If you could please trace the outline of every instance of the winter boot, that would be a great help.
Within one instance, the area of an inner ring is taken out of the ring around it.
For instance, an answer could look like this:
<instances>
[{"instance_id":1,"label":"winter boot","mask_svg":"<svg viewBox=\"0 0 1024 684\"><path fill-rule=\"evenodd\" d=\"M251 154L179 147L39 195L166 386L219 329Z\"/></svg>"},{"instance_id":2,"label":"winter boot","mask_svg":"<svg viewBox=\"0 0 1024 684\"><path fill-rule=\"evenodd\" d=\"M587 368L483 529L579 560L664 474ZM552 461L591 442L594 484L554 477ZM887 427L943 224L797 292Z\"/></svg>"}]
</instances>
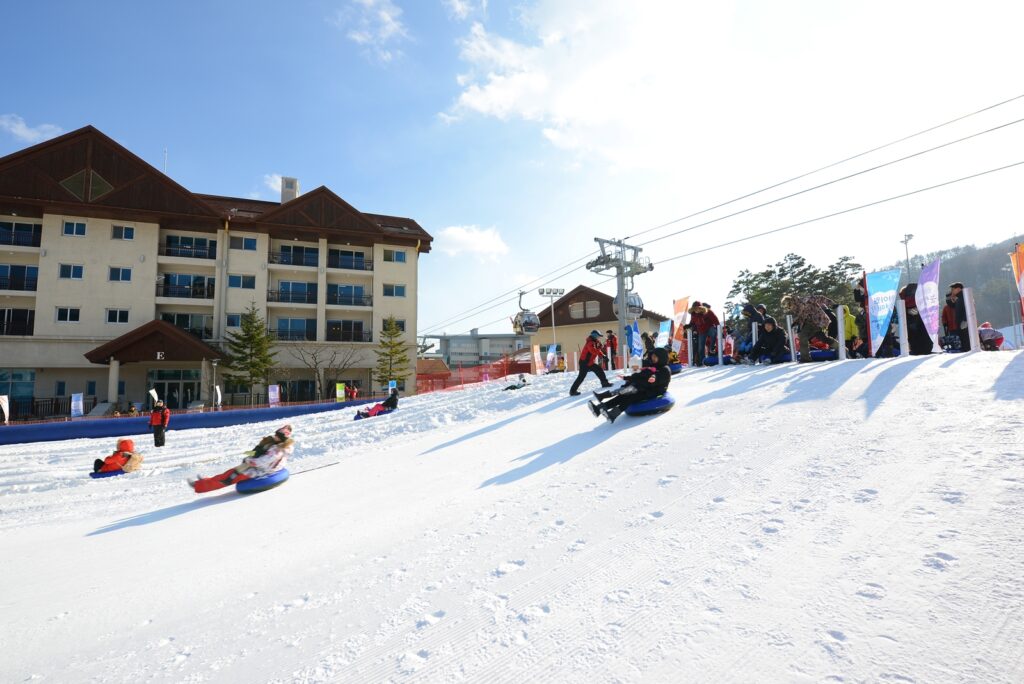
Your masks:
<instances>
[{"instance_id":1,"label":"winter boot","mask_svg":"<svg viewBox=\"0 0 1024 684\"><path fill-rule=\"evenodd\" d=\"M593 393L595 397L599 400L607 399L613 396L613 392L602 392L594 391Z\"/></svg>"},{"instance_id":2,"label":"winter boot","mask_svg":"<svg viewBox=\"0 0 1024 684\"><path fill-rule=\"evenodd\" d=\"M588 406L595 417L600 417L601 413L601 406L598 402L589 401Z\"/></svg>"},{"instance_id":3,"label":"winter boot","mask_svg":"<svg viewBox=\"0 0 1024 684\"><path fill-rule=\"evenodd\" d=\"M613 407L609 409L603 409L604 414L609 423L614 423L617 417L622 413L623 409L620 407Z\"/></svg>"}]
</instances>

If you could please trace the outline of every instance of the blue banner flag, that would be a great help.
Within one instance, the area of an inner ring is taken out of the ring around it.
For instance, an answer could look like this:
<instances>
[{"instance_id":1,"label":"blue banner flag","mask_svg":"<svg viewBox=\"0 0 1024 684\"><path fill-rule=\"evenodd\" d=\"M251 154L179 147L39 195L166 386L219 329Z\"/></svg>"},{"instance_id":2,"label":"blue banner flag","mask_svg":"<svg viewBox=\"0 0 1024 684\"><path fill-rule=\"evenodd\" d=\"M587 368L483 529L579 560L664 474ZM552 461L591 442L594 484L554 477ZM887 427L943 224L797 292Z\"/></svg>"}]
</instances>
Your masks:
<instances>
[{"instance_id":1,"label":"blue banner flag","mask_svg":"<svg viewBox=\"0 0 1024 684\"><path fill-rule=\"evenodd\" d=\"M660 323L658 337L657 341L659 346L668 346L672 331L672 320L667 320Z\"/></svg>"},{"instance_id":2,"label":"blue banner flag","mask_svg":"<svg viewBox=\"0 0 1024 684\"><path fill-rule=\"evenodd\" d=\"M634 321L630 329L631 333L630 337L631 349L631 355L642 358L644 354L644 344L636 321Z\"/></svg>"},{"instance_id":3,"label":"blue banner flag","mask_svg":"<svg viewBox=\"0 0 1024 684\"><path fill-rule=\"evenodd\" d=\"M869 308L870 342L872 356L876 353L888 331L897 297L897 290L901 273L900 268L892 270L866 274L867 288L870 302Z\"/></svg>"}]
</instances>

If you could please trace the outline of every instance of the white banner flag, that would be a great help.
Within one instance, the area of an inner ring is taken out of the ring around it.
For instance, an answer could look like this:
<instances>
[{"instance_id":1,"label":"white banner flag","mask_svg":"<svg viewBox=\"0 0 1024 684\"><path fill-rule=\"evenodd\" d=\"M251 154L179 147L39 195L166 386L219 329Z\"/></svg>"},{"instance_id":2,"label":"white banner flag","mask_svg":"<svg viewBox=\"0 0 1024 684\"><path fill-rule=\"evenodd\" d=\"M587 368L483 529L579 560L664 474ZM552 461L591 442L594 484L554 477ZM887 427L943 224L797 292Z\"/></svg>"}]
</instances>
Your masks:
<instances>
[{"instance_id":1,"label":"white banner flag","mask_svg":"<svg viewBox=\"0 0 1024 684\"><path fill-rule=\"evenodd\" d=\"M84 414L84 410L83 393L73 393L71 397L71 417L82 417Z\"/></svg>"},{"instance_id":2,"label":"white banner flag","mask_svg":"<svg viewBox=\"0 0 1024 684\"><path fill-rule=\"evenodd\" d=\"M157 393L155 389L151 389L148 391L149 395L153 398L154 403L160 400Z\"/></svg>"},{"instance_id":3,"label":"white banner flag","mask_svg":"<svg viewBox=\"0 0 1024 684\"><path fill-rule=\"evenodd\" d=\"M219 407L222 403L222 392L218 384L215 388L215 405Z\"/></svg>"},{"instance_id":4,"label":"white banner flag","mask_svg":"<svg viewBox=\"0 0 1024 684\"><path fill-rule=\"evenodd\" d=\"M7 395L0 395L0 410L2 410L4 419L4 423L7 424L9 419L9 399Z\"/></svg>"},{"instance_id":5,"label":"white banner flag","mask_svg":"<svg viewBox=\"0 0 1024 684\"><path fill-rule=\"evenodd\" d=\"M270 406L275 406L279 405L280 401L280 389L279 385L269 385L267 389L268 391L268 402Z\"/></svg>"}]
</instances>

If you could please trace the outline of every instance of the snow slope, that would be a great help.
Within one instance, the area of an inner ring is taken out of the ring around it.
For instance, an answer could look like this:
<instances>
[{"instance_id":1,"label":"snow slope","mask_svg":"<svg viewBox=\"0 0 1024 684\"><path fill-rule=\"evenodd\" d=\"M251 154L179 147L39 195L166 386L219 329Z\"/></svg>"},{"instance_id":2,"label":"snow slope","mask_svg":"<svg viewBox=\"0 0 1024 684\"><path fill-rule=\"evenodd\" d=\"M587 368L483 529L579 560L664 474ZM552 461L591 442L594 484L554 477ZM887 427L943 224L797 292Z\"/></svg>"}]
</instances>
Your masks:
<instances>
[{"instance_id":1,"label":"snow slope","mask_svg":"<svg viewBox=\"0 0 1024 684\"><path fill-rule=\"evenodd\" d=\"M110 453L114 439L0 447L0 681L105 682L479 682L1024 681L1024 544L1024 354L1005 352L761 368L694 369L672 379L677 408L659 417L597 421L567 390L570 376L541 377L519 392L501 392L502 384L407 399L394 415L353 423L348 414L300 417L294 421L298 446L287 485L247 498L229 490L196 498L183 482L186 474L222 471L274 424L168 433L168 448L147 450L143 472L94 482L85 476L94 457Z\"/></svg>"}]
</instances>

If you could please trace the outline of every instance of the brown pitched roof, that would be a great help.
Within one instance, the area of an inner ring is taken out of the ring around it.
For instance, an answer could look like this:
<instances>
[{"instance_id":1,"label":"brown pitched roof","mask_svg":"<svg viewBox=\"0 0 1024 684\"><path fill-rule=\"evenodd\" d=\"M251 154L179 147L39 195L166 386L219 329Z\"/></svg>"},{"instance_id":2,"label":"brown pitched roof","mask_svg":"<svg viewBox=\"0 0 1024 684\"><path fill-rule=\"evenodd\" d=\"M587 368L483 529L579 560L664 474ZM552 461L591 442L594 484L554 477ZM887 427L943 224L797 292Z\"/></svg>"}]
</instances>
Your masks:
<instances>
[{"instance_id":1,"label":"brown pitched roof","mask_svg":"<svg viewBox=\"0 0 1024 684\"><path fill-rule=\"evenodd\" d=\"M429 253L433 237L414 220L409 218L375 214L363 213L367 218L379 226L387 235L395 237L414 238L420 242L420 252Z\"/></svg>"},{"instance_id":2,"label":"brown pitched roof","mask_svg":"<svg viewBox=\"0 0 1024 684\"><path fill-rule=\"evenodd\" d=\"M441 377L451 377L451 371L442 359L427 359L421 358L416 360L416 375L429 375Z\"/></svg>"},{"instance_id":3,"label":"brown pitched roof","mask_svg":"<svg viewBox=\"0 0 1024 684\"><path fill-rule=\"evenodd\" d=\"M160 320L155 320L144 324L84 354L91 363L102 364L109 364L112 357L123 363L143 361L199 361L203 359L222 359L224 355L195 336L167 322Z\"/></svg>"},{"instance_id":4,"label":"brown pitched roof","mask_svg":"<svg viewBox=\"0 0 1024 684\"><path fill-rule=\"evenodd\" d=\"M554 302L556 327L568 325L593 324L597 326L614 323L618 320L614 313L613 304L614 297L583 285L579 285ZM570 318L569 309L571 304L583 303L587 301L597 301L599 305L599 312L597 316L584 318ZM550 326L552 321L551 314L551 305L538 312L542 328ZM645 308L641 318L660 322L668 320L668 318Z\"/></svg>"}]
</instances>

